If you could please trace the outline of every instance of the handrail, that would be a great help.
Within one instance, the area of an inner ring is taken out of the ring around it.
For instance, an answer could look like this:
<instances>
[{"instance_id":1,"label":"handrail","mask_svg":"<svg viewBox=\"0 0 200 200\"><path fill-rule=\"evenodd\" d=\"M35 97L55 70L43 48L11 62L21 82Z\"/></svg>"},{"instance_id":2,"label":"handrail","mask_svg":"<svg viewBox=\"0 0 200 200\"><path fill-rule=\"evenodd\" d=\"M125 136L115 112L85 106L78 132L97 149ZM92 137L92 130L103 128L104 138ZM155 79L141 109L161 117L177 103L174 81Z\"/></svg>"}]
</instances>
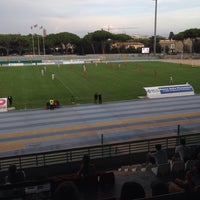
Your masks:
<instances>
[{"instance_id":1,"label":"handrail","mask_svg":"<svg viewBox=\"0 0 200 200\"><path fill-rule=\"evenodd\" d=\"M175 148L175 147L178 142L179 136L173 136L169 137L162 137L154 139L134 140L126 142L121 142L109 144L105 144L76 148L67 149L52 151L43 152L31 154L17 155L18 156L0 157L0 170L3 171L7 170L10 164L15 164L18 168L22 169L34 167L47 166L56 164L60 164L73 162L80 161L84 154L89 154L92 160L93 159L112 157L124 155L128 155L142 152L146 152L155 150L155 144L159 143L163 146L161 147L166 150ZM182 135L186 140L188 145L200 145L200 133L195 133L197 134L192 134Z\"/></svg>"}]
</instances>

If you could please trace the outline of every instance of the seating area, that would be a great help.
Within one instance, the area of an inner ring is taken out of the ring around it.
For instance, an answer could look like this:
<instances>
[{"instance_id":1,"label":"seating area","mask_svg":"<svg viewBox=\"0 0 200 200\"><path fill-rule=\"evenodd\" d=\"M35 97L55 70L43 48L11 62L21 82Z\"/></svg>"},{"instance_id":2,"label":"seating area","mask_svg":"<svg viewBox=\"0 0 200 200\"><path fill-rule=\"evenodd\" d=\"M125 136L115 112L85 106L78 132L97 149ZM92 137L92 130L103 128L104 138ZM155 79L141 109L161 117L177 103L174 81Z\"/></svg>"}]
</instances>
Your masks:
<instances>
[{"instance_id":1,"label":"seating area","mask_svg":"<svg viewBox=\"0 0 200 200\"><path fill-rule=\"evenodd\" d=\"M47 179L35 181L26 181L15 184L11 184L1 185L0 190L0 199L17 200L30 200L28 199L35 200L39 199L44 200L54 200L54 194L56 189L61 183L68 182L73 182L77 187L80 193L81 200L119 200L120 192L122 185L127 181L135 180L135 181L140 183L144 187L146 195L147 196L143 199L154 200L160 199L163 200L167 199L172 200L179 199L184 200L191 199L191 196L193 196L192 200L193 199L200 194L198 191L194 193L190 193L182 192L178 193L161 195L152 197L151 192L151 186L150 188L151 181L160 180L152 171L148 169L145 171L142 170L142 169L137 171L123 170L115 170L106 172L102 172L95 175L89 177L85 180L83 180L75 174L63 175L55 177L51 177Z\"/></svg>"},{"instance_id":2,"label":"seating area","mask_svg":"<svg viewBox=\"0 0 200 200\"><path fill-rule=\"evenodd\" d=\"M0 199L19 200L39 200L55 200L54 196L57 189L61 184L66 182L73 183L76 187L80 195L80 200L121 200L120 197L121 189L124 183L134 181L142 185L145 192L145 199L153 200L154 199L179 199L183 200L196 199L199 195L199 191L193 192L192 193L187 191L183 192L166 194L159 196L152 196L152 192L151 183L154 181L163 181L166 183L177 178L184 179L186 172L192 168L194 163L194 159L188 160L186 162L182 161L172 161L171 159L173 150L168 150L169 162L165 164L144 164L146 152L129 156L125 159L126 155L119 156L118 159L112 157L108 158L90 159L96 167L96 171L95 173L84 178L78 175L78 169L81 163L80 159L76 164L70 163L68 164L70 165L62 164L65 168L74 168L69 173L59 169L59 164L55 165L58 169L56 173L54 168L50 168L50 166L43 167L35 167L32 169L27 168L22 168L25 174L25 180L17 183L6 184L1 180L0 191ZM200 149L200 145L190 145L193 150ZM2 171L2 175L0 178L6 177L7 173L6 171ZM40 176L43 172L44 176ZM36 173L38 176L33 175ZM51 171L48 174L47 171ZM16 160L13 160L14 163Z\"/></svg>"},{"instance_id":3,"label":"seating area","mask_svg":"<svg viewBox=\"0 0 200 200\"><path fill-rule=\"evenodd\" d=\"M183 193L174 194L170 194L164 195L160 197L152 197L151 192L151 182L157 180L173 180L175 177L175 172L177 176L182 172L184 164L184 173L189 170L189 166L192 161L193 160L189 160L185 163L181 163L175 164L170 161L168 164L160 165L152 165L144 166L141 164L133 165L129 166L129 165L122 166L116 170L98 172L94 175L90 176L83 180L81 177L76 174L65 174L63 175L50 177L45 179L24 181L14 184L7 184L1 185L0 190L0 199L35 199L40 199L53 200L54 193L56 189L61 183L68 182L73 182L77 187L79 191L82 200L94 200L96 199L101 200L105 200L114 199L119 200L120 192L122 186L126 181L130 181L134 180L140 183L144 187L146 195L146 199L175 199L177 198L185 200L187 196Z\"/></svg>"},{"instance_id":4,"label":"seating area","mask_svg":"<svg viewBox=\"0 0 200 200\"><path fill-rule=\"evenodd\" d=\"M141 164L129 165L121 166L118 170L118 171L129 172L135 172L133 173L141 172L152 171L157 177L180 178L184 178L185 173L189 170L190 170L193 164L194 164L194 160L188 160L187 162L181 161L177 161L173 162L172 160L169 160L169 162L165 164L160 164L158 165L154 164L144 165L146 164Z\"/></svg>"},{"instance_id":5,"label":"seating area","mask_svg":"<svg viewBox=\"0 0 200 200\"><path fill-rule=\"evenodd\" d=\"M52 199L51 186L51 182L48 180L41 180L37 181L25 181L17 183L11 184L0 185L0 199L14 200L31 199Z\"/></svg>"}]
</instances>

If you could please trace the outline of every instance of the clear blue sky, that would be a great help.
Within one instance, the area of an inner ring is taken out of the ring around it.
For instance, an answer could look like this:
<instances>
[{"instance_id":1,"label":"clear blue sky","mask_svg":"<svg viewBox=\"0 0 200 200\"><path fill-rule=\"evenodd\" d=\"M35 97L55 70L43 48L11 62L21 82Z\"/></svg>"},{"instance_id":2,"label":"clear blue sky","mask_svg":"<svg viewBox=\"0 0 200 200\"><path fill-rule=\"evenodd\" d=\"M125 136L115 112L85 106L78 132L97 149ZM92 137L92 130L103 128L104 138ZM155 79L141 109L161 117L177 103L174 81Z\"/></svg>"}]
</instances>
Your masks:
<instances>
[{"instance_id":1,"label":"clear blue sky","mask_svg":"<svg viewBox=\"0 0 200 200\"><path fill-rule=\"evenodd\" d=\"M1 0L0 13L0 17L1 21L0 26L0 34L5 34L9 33L26 35L34 31L40 35L41 31L38 27L43 26L47 29L47 34L51 33L70 32L79 35L81 38L89 32L91 32L102 29L108 30L114 33L124 33L132 35L137 34L150 36L154 34L154 23L155 1L151 0ZM158 0L157 15L157 34L159 35L167 37L172 30L175 34L190 28L200 28L200 0ZM37 28L31 29L29 28L35 24L39 24Z\"/></svg>"}]
</instances>

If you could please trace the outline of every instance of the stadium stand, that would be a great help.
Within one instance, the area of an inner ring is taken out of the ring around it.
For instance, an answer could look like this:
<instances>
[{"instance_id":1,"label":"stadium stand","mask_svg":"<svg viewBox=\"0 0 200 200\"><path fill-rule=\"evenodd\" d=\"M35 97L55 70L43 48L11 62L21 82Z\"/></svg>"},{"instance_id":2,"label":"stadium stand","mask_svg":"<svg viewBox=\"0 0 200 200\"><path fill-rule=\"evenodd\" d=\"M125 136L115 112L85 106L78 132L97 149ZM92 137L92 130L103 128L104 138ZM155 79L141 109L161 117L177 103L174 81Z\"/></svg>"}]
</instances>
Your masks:
<instances>
[{"instance_id":1,"label":"stadium stand","mask_svg":"<svg viewBox=\"0 0 200 200\"><path fill-rule=\"evenodd\" d=\"M114 144L94 146L62 150L50 152L42 152L38 154L23 155L1 158L1 173L0 171L1 184L0 189L1 193L0 199L10 199L16 197L23 198L29 195L35 196L40 195L40 196L45 195L40 199L52 199L51 195L57 186L64 181L70 181L74 182L81 192L83 199L92 200L119 197L120 189L124 181L133 179L141 183L145 187L146 196L152 199L159 199L156 197L151 197L151 192L150 185L151 181L161 179L163 177L158 174L160 165L142 166L146 158L146 153L154 148L154 144L159 141L167 152L170 160L174 152L174 148L177 141L177 137L171 137L139 141L132 141ZM82 157L86 153L88 153L96 167L97 173L93 176L88 178L87 183L83 183L81 179L77 176L77 172L81 163ZM6 185L3 180L7 173L7 169L10 164L16 164L18 169L24 169L26 176L26 180L21 183ZM199 140L200 134L183 135L189 141L188 145L192 147L193 151L199 148ZM167 174L164 174L165 178L161 180L171 180L175 177L172 171L172 162L169 162ZM177 195L182 199L186 199L186 195L181 194L171 194L167 197L172 200ZM184 171L189 170L189 161L184 164ZM87 185L93 186L93 190L86 190ZM157 169L157 174L153 173L154 169ZM113 187L106 187L109 185ZM164 195L163 199L166 199Z\"/></svg>"}]
</instances>

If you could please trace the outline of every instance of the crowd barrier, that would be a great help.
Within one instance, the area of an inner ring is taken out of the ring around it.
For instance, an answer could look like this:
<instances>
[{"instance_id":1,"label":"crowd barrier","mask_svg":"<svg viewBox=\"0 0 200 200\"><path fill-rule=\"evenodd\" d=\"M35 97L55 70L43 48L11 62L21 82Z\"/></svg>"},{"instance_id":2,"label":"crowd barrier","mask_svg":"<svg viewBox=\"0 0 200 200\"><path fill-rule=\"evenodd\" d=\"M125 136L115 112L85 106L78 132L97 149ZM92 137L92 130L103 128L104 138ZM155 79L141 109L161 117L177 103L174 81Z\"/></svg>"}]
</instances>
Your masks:
<instances>
[{"instance_id":1,"label":"crowd barrier","mask_svg":"<svg viewBox=\"0 0 200 200\"><path fill-rule=\"evenodd\" d=\"M91 159L115 159L115 157L125 157L130 155L134 158L136 162L139 161L143 162L140 157L139 153L140 154L155 150L155 144L161 144L163 149L167 149L169 156L173 152L175 147L178 143L179 137L183 137L186 139L187 145L194 146L200 144L200 133L190 134L179 136L163 137L154 139L136 140L125 142L121 142L115 143L90 146L86 147L65 149L61 150L44 152L33 154L15 155L17 156L1 157L0 160L0 171L7 171L10 164L15 164L18 168L22 169L38 167L45 167L54 165L67 164L75 162L80 162L84 154L89 154Z\"/></svg>"},{"instance_id":2,"label":"crowd barrier","mask_svg":"<svg viewBox=\"0 0 200 200\"><path fill-rule=\"evenodd\" d=\"M69 64L78 63L82 63L85 61L99 61L97 62L106 61L125 61L146 60L151 60L160 59L161 57L160 55L148 54L91 54L87 55L38 55L32 56L34 55L16 56L10 56L0 57L0 65L5 66L25 65L29 65L52 64L58 64L58 63L62 64L71 63Z\"/></svg>"}]
</instances>

